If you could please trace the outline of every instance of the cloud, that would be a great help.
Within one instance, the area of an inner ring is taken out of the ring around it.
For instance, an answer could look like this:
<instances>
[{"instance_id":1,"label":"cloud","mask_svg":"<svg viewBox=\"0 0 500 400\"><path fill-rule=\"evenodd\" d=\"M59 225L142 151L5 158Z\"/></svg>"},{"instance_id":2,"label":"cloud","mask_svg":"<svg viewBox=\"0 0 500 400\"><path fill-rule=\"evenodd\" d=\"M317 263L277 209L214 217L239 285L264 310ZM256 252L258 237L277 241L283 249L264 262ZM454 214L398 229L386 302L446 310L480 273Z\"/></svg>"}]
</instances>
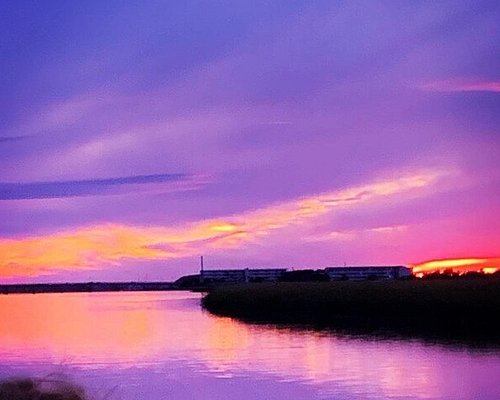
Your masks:
<instances>
[{"instance_id":1,"label":"cloud","mask_svg":"<svg viewBox=\"0 0 500 400\"><path fill-rule=\"evenodd\" d=\"M106 195L121 193L132 190L137 185L143 186L147 184L157 185L164 184L168 184L182 190L201 182L196 180L200 178L185 174L155 174L151 175L140 175L114 178L79 180L56 181L14 183L0 182L0 200L43 199L87 196Z\"/></svg>"},{"instance_id":2,"label":"cloud","mask_svg":"<svg viewBox=\"0 0 500 400\"><path fill-rule=\"evenodd\" d=\"M485 257L483 258L464 258L448 259L432 260L413 265L413 272L416 274L422 274L442 271L445 270L452 270L457 272L476 271L483 271L487 273L492 273L500 269L500 258L496 257Z\"/></svg>"},{"instance_id":3,"label":"cloud","mask_svg":"<svg viewBox=\"0 0 500 400\"><path fill-rule=\"evenodd\" d=\"M354 230L338 231L332 231L324 233L314 234L307 237L304 239L308 242L325 242L343 240L341 241L354 240L358 240L362 236L368 234L391 234L404 231L407 229L407 225L398 224L400 225L384 226L380 226L363 229Z\"/></svg>"},{"instance_id":4,"label":"cloud","mask_svg":"<svg viewBox=\"0 0 500 400\"><path fill-rule=\"evenodd\" d=\"M500 81L471 80L440 80L426 83L419 86L419 88L425 91L446 92L500 92Z\"/></svg>"},{"instance_id":5,"label":"cloud","mask_svg":"<svg viewBox=\"0 0 500 400\"><path fill-rule=\"evenodd\" d=\"M362 204L374 202L381 199L395 201L402 196L417 192L421 195L425 194L426 189L435 188L436 184L443 176L443 172L429 171L421 171L409 175L369 183L347 189L329 192L272 205L259 209L218 219L204 220L181 226L153 226L147 227L111 224L97 225L59 233L18 239L0 239L0 276L33 276L47 273L54 270L66 270L92 268L101 268L111 265L117 265L126 260L163 260L190 256L207 251L236 248L255 241L283 228L310 223L336 209L350 209ZM129 177L127 182L134 179Z\"/></svg>"},{"instance_id":6,"label":"cloud","mask_svg":"<svg viewBox=\"0 0 500 400\"><path fill-rule=\"evenodd\" d=\"M0 137L0 144L5 143L17 142L25 139L29 137L29 136L25 135L27 136L6 136Z\"/></svg>"}]
</instances>

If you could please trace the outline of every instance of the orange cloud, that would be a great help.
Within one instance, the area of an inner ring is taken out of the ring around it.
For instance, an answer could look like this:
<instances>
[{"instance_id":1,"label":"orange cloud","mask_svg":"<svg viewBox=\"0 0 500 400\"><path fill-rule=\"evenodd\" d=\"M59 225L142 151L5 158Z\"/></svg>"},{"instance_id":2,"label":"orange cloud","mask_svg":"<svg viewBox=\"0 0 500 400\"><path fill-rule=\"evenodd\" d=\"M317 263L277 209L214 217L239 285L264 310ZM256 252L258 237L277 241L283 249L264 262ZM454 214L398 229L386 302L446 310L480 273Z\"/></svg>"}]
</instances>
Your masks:
<instances>
[{"instance_id":1,"label":"orange cloud","mask_svg":"<svg viewBox=\"0 0 500 400\"><path fill-rule=\"evenodd\" d=\"M464 258L450 259L432 260L413 265L413 274L423 274L448 270L452 270L455 272L468 272L473 271L489 273L493 273L500 269L500 258L488 258Z\"/></svg>"},{"instance_id":2,"label":"orange cloud","mask_svg":"<svg viewBox=\"0 0 500 400\"><path fill-rule=\"evenodd\" d=\"M425 171L390 180L380 181L344 190L326 193L273 205L260 209L215 220L202 221L182 226L161 227L147 227L107 224L81 228L73 231L19 239L0 239L0 277L35 275L44 274L56 269L63 270L86 268L97 268L107 265L116 265L125 260L153 260L179 258L202 253L207 250L237 247L267 235L276 230L294 224L306 223L335 209L349 207L386 197L406 194L432 187L443 176L442 172Z\"/></svg>"}]
</instances>

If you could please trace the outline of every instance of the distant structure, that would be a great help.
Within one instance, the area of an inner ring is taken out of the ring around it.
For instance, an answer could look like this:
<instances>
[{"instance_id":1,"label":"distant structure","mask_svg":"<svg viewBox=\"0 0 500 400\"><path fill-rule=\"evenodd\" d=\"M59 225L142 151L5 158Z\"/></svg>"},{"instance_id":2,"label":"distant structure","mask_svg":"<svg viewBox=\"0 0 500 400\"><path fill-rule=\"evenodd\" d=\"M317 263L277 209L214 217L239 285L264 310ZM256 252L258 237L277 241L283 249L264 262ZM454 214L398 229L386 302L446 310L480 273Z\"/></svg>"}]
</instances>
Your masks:
<instances>
[{"instance_id":1,"label":"distant structure","mask_svg":"<svg viewBox=\"0 0 500 400\"><path fill-rule=\"evenodd\" d=\"M237 283L260 282L274 282L279 281L286 271L286 268L272 269L251 269L248 268L244 269L230 269L210 270L200 269L200 282L207 283Z\"/></svg>"},{"instance_id":2,"label":"distant structure","mask_svg":"<svg viewBox=\"0 0 500 400\"><path fill-rule=\"evenodd\" d=\"M204 284L204 259L203 255L201 256L200 257L200 271L199 280L200 284Z\"/></svg>"},{"instance_id":3,"label":"distant structure","mask_svg":"<svg viewBox=\"0 0 500 400\"><path fill-rule=\"evenodd\" d=\"M204 257L200 256L200 268L199 275L193 275L180 278L174 285L182 286L199 284L200 286L207 285L260 282L275 282L282 281L286 282L319 281L330 281L351 280L355 281L370 280L380 280L401 279L410 278L412 275L411 269L404 266L369 266L349 267L344 265L343 267L332 267L316 270L295 270L289 271L285 268L249 269L251 268L239 269L219 269L207 270L204 266Z\"/></svg>"},{"instance_id":4,"label":"distant structure","mask_svg":"<svg viewBox=\"0 0 500 400\"><path fill-rule=\"evenodd\" d=\"M345 267L329 267L324 269L330 280L351 280L355 281L372 280L385 280L411 278L412 274L411 270L404 266L355 266L349 267L343 266Z\"/></svg>"}]
</instances>

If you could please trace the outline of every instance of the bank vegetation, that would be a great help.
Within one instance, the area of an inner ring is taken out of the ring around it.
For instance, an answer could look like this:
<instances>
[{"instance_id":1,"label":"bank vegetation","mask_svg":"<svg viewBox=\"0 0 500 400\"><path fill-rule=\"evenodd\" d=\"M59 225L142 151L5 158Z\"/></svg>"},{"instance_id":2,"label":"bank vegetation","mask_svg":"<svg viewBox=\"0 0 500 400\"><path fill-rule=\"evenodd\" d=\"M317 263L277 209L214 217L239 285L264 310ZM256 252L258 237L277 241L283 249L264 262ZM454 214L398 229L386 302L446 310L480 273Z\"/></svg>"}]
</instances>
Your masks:
<instances>
[{"instance_id":1,"label":"bank vegetation","mask_svg":"<svg viewBox=\"0 0 500 400\"><path fill-rule=\"evenodd\" d=\"M322 282L266 283L219 287L212 290L203 298L203 306L212 313L239 318L247 321L307 326L321 328L329 328L358 333L381 333L394 332L400 334L442 336L453 338L468 338L498 342L500 338L499 318L500 312L500 279L483 279L453 280L368 281L364 282Z\"/></svg>"}]
</instances>

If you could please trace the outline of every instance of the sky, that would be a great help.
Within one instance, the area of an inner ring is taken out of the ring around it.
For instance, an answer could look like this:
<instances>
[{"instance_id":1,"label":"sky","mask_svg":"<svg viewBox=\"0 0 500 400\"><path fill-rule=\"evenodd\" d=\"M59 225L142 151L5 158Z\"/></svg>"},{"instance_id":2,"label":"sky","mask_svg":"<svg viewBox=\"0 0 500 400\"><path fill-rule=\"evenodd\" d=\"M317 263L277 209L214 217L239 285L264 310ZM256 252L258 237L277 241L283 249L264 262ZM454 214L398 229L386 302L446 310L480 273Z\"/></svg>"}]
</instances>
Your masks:
<instances>
[{"instance_id":1,"label":"sky","mask_svg":"<svg viewBox=\"0 0 500 400\"><path fill-rule=\"evenodd\" d=\"M336 265L417 265L443 259L444 265L500 267L500 5L497 1L232 1L92 1L78 2L21 0L0 5L0 282L51 282L101 280L169 280L198 271L200 254L205 256L205 268L237 268L252 267L320 268Z\"/></svg>"}]
</instances>

